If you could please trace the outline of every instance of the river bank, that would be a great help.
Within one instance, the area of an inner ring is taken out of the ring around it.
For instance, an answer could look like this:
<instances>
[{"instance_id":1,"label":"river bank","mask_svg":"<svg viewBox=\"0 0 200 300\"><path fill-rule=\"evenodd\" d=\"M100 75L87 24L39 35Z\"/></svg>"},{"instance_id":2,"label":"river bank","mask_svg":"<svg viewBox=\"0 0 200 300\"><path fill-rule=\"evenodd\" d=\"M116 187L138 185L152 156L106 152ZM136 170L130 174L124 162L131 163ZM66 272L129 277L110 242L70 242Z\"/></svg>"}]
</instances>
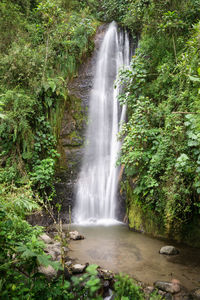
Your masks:
<instances>
[{"instance_id":1,"label":"river bank","mask_svg":"<svg viewBox=\"0 0 200 300\"><path fill-rule=\"evenodd\" d=\"M114 272L127 274L139 281L143 282L146 286L151 285L158 280L166 281L170 281L175 278L180 281L182 285L190 291L200 286L200 262L199 249L186 246L182 244L173 244L179 250L179 254L177 255L170 256L159 254L160 248L167 244L173 243L170 241L155 239L139 233L128 230L127 226L122 224L111 226L71 226L72 230L76 229L87 238L83 240L70 242L70 257L82 263L95 263Z\"/></svg>"},{"instance_id":2,"label":"river bank","mask_svg":"<svg viewBox=\"0 0 200 300\"><path fill-rule=\"evenodd\" d=\"M63 237L67 244L64 248L65 252L65 273L66 279L70 280L71 276L76 276L80 279L87 270L87 266L95 264L98 266L97 271L97 276L101 281L103 299L113 299L111 298L105 298L110 296L116 280L116 274L124 274L121 276L130 276L140 288L144 295L144 299L151 299L152 292L157 294L156 299L189 299L199 299L199 278L200 262L198 254L198 249L191 248L183 245L177 245L179 254L171 256L159 254L159 248L166 244L166 241L154 239L140 234L129 231L124 224L119 224L112 226L71 226L70 230L74 230L69 234L69 225L63 225ZM51 255L53 260L60 260L59 249L59 242L46 237L47 249L47 253ZM56 236L57 232L51 228L48 235ZM50 272L50 279L58 275L55 270L54 274ZM75 229L79 229L79 235L77 235ZM49 278L48 271L47 271L45 275Z\"/></svg>"}]
</instances>

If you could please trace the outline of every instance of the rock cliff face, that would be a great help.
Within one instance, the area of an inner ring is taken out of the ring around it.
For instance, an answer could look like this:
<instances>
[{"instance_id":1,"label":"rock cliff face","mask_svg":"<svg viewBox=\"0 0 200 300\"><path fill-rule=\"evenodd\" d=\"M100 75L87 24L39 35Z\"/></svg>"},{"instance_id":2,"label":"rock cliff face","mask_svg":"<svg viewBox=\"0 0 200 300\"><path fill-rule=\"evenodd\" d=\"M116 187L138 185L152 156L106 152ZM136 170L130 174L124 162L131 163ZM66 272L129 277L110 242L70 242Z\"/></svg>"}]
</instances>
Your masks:
<instances>
[{"instance_id":1,"label":"rock cliff face","mask_svg":"<svg viewBox=\"0 0 200 300\"><path fill-rule=\"evenodd\" d=\"M63 205L61 213L63 221L67 221L67 216L69 211L69 207L73 209L75 194L75 185L80 170L82 157L83 157L83 148L85 140L85 134L87 122L87 116L90 92L92 87L92 82L94 74L98 51L106 29L108 25L101 25L98 29L94 39L94 50L91 57L86 58L84 63L80 67L77 77L72 80L68 85L69 91L69 96L66 102L64 110L59 138L59 144L58 148L61 156L60 158L59 167L57 171L57 182L55 186L57 194L57 202Z\"/></svg>"}]
</instances>

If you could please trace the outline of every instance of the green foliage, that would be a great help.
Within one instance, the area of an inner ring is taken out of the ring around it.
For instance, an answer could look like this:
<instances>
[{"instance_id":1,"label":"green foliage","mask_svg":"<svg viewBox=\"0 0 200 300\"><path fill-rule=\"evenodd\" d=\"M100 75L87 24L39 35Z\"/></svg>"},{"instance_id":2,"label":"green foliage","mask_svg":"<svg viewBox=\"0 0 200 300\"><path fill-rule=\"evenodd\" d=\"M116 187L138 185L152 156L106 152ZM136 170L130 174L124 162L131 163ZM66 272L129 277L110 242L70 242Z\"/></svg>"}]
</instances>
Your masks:
<instances>
[{"instance_id":1,"label":"green foliage","mask_svg":"<svg viewBox=\"0 0 200 300\"><path fill-rule=\"evenodd\" d=\"M100 280L97 276L98 273L96 269L99 266L95 265L91 265L87 267L86 271L87 273L78 278L74 276L70 279L72 279L72 289L73 297L69 299L90 299L101 300L102 298L99 294L100 289L101 285L100 284Z\"/></svg>"},{"instance_id":2,"label":"green foliage","mask_svg":"<svg viewBox=\"0 0 200 300\"><path fill-rule=\"evenodd\" d=\"M43 159L40 163L34 166L33 171L31 174L31 178L30 178L34 185L36 185L38 189L43 189L47 187L51 187L53 182L54 168L55 162L53 159L49 158L45 159Z\"/></svg>"},{"instance_id":3,"label":"green foliage","mask_svg":"<svg viewBox=\"0 0 200 300\"><path fill-rule=\"evenodd\" d=\"M7 274L7 278L1 279L1 296L4 296L4 299L11 299L8 297L12 297L12 299L19 299L23 297L25 299L31 299L30 296L34 299L40 299L44 300L51 299L64 299L68 300L85 299L92 299L101 300L102 296L96 294L100 287L99 283L100 281L97 277L91 274L91 269L95 270L97 266L91 265L88 269L86 274L85 274L80 277L72 277L70 282L61 280L61 277L52 281L47 281L46 278L38 273L32 274L28 279L24 275L24 273L20 274L15 271L10 272L8 269ZM35 253L33 249L27 249L24 245L19 247L19 251L22 251L24 257L35 257L40 258L40 263L49 264L48 260L45 261L44 256ZM51 264L55 267L55 263L51 262ZM8 279L7 283L5 279Z\"/></svg>"},{"instance_id":4,"label":"green foliage","mask_svg":"<svg viewBox=\"0 0 200 300\"><path fill-rule=\"evenodd\" d=\"M140 288L136 285L134 281L126 275L127 276L117 275L115 277L116 281L114 285L114 291L115 299L118 300L127 300L131 299L140 300L144 299Z\"/></svg>"},{"instance_id":5,"label":"green foliage","mask_svg":"<svg viewBox=\"0 0 200 300\"><path fill-rule=\"evenodd\" d=\"M41 264L45 266L50 264L55 268L60 267L51 261L44 253L44 245L38 238L42 231L39 227L32 227L26 220L27 215L46 205L36 194L47 198L47 193L53 189L53 181L56 161L58 157L56 134L59 130L60 107L64 106L68 100L68 93L67 84L76 73L86 54L93 49L92 37L95 32L97 24L85 1L81 1L27 0L3 0L0 4L0 131L0 203L0 279L0 292L2 299L75 299L70 290L70 283L59 280L52 283L47 282L45 277L38 273L37 267ZM85 292L93 297L96 293L99 282L94 274L87 276ZM71 107L73 103L67 103Z\"/></svg>"},{"instance_id":6,"label":"green foliage","mask_svg":"<svg viewBox=\"0 0 200 300\"><path fill-rule=\"evenodd\" d=\"M132 58L131 69L120 73L125 92L120 97L120 101L128 105L129 122L123 127L121 134L123 141L120 163L124 165L127 179L133 186L133 196L142 211L154 212L162 222L167 233L174 237L180 237L182 228L189 223L194 216L199 218L200 210L199 196L200 192L200 122L199 95L200 87L199 42L200 26L197 22L200 16L200 5L198 0L157 1L153 0L112 0L107 1L93 0L40 0L2 0L0 4L0 148L0 268L0 294L5 299L101 299L100 281L97 275L96 266L89 266L86 274L79 278L73 277L70 283L59 278L49 283L37 270L38 265L51 265L58 268L44 253L44 244L37 239L42 230L27 223L26 216L35 210L39 210L43 200L38 198L37 193L44 196L52 188L55 165L58 156L56 136L58 129L60 107L65 104L70 110L76 103L69 103L67 84L77 74L78 67L93 48L92 38L98 24L93 15L104 21L115 20L141 38L136 55ZM141 291L129 277L117 276L115 287L115 299L142 299ZM152 295L152 299L159 299L158 295ZM79 118L79 109L74 118Z\"/></svg>"},{"instance_id":7,"label":"green foliage","mask_svg":"<svg viewBox=\"0 0 200 300\"><path fill-rule=\"evenodd\" d=\"M109 0L105 1L106 0L102 1L98 7L98 17L99 17L105 21L112 21L114 20L119 22L122 20L128 6L128 0Z\"/></svg>"},{"instance_id":8,"label":"green foliage","mask_svg":"<svg viewBox=\"0 0 200 300\"><path fill-rule=\"evenodd\" d=\"M139 34L142 29L142 26L144 22L148 22L149 17L151 14L151 9L149 8L151 1L147 0L136 0L134 1L129 1L128 7L127 8L123 16L122 23L123 25L128 27L133 32L137 35Z\"/></svg>"},{"instance_id":9,"label":"green foliage","mask_svg":"<svg viewBox=\"0 0 200 300\"><path fill-rule=\"evenodd\" d=\"M165 29L164 28L167 22L168 25L166 27L170 28L177 27L178 30L182 29L186 32L191 28L191 24L195 23L199 17L200 9L199 2L194 0L190 0L188 1L184 0L178 1L165 1L161 0L157 1L151 0L131 0L128 4L124 13L121 19L122 25L129 27L130 30L136 34L143 32L153 32L157 35L161 28Z\"/></svg>"},{"instance_id":10,"label":"green foliage","mask_svg":"<svg viewBox=\"0 0 200 300\"><path fill-rule=\"evenodd\" d=\"M164 33L169 32L170 35L173 32L178 32L178 31L183 29L187 26L186 25L181 19L176 11L169 11L165 13L164 14L162 20L162 24L161 22L160 27L161 31L166 32Z\"/></svg>"},{"instance_id":11,"label":"green foliage","mask_svg":"<svg viewBox=\"0 0 200 300\"><path fill-rule=\"evenodd\" d=\"M3 34L4 39L7 43L7 47L0 49L0 102L1 112L0 116L1 166L0 182L14 182L27 181L30 174L34 187L41 190L52 185L55 162L58 156L56 149L57 145L56 136L60 122L58 113L59 109L67 100L68 91L67 86L68 81L75 75L85 53L91 51L93 47L91 40L97 25L89 11L88 6L83 2L76 11L66 11L64 1L51 1L47 0L37 1L28 0L24 1L3 1L0 5L0 10L4 20L0 24L0 30ZM9 30L4 30L5 19ZM72 3L71 9L79 3ZM13 28L16 28L12 37Z\"/></svg>"},{"instance_id":12,"label":"green foliage","mask_svg":"<svg viewBox=\"0 0 200 300\"><path fill-rule=\"evenodd\" d=\"M0 95L1 100L5 117L3 121L0 125L0 129L1 143L4 157L11 154L13 155L18 155L18 160L22 157L29 157L33 146L33 134L31 126L31 122L33 122L34 114L35 107L37 102L34 98L27 94L22 90L7 90L4 94Z\"/></svg>"},{"instance_id":13,"label":"green foliage","mask_svg":"<svg viewBox=\"0 0 200 300\"><path fill-rule=\"evenodd\" d=\"M12 2L8 1L1 1L0 4L0 17L1 15L0 22L0 33L1 31L0 40L0 53L6 53L9 47L13 40L15 40L17 34L21 28L23 22L21 18L21 14L18 7L13 4Z\"/></svg>"},{"instance_id":14,"label":"green foliage","mask_svg":"<svg viewBox=\"0 0 200 300\"><path fill-rule=\"evenodd\" d=\"M3 299L15 299L11 297L22 297L26 295L30 288L30 280L33 279L32 284L34 281L34 276L37 272L38 265L50 265L58 268L58 264L51 262L44 252L44 243L38 240L38 236L42 233L42 229L37 226L33 228L25 219L26 215L30 213L34 210L39 209L39 206L34 197L29 185L18 188L15 185L9 186L1 184L0 201L0 249L0 265L1 285L0 292Z\"/></svg>"},{"instance_id":15,"label":"green foliage","mask_svg":"<svg viewBox=\"0 0 200 300\"><path fill-rule=\"evenodd\" d=\"M161 295L160 296L156 290L155 292L151 293L150 296L149 300L161 300L163 297Z\"/></svg>"},{"instance_id":16,"label":"green foliage","mask_svg":"<svg viewBox=\"0 0 200 300\"><path fill-rule=\"evenodd\" d=\"M200 16L198 4L193 1L180 1L175 8L172 3L159 1L148 3L148 19L145 11L141 19L142 33L139 47L132 59L130 70L122 71L120 77L125 90L119 97L120 102L128 104L129 121L123 128L121 134L123 141L120 163L124 165L128 181L134 182L133 194L137 197L139 205L145 210L157 214L158 219L162 219L167 234L177 238L181 240L183 227L190 222L192 217L199 214L199 195L200 190L199 177L199 126L200 122L199 115L199 29L199 24L194 26L192 35L189 39L190 30L197 19L189 17L195 5ZM156 17L154 10L157 6Z\"/></svg>"}]
</instances>

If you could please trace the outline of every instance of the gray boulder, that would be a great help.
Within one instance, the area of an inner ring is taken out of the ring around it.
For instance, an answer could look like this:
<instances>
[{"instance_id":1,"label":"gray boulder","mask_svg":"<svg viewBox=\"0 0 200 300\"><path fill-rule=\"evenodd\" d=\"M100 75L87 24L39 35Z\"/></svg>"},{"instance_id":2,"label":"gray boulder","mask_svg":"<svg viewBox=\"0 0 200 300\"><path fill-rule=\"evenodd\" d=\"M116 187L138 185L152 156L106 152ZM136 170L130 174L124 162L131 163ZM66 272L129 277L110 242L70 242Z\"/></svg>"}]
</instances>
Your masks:
<instances>
[{"instance_id":1,"label":"gray boulder","mask_svg":"<svg viewBox=\"0 0 200 300\"><path fill-rule=\"evenodd\" d=\"M172 282L156 281L154 284L155 288L156 288L167 293L176 294L174 293L179 293L181 290L180 282L177 280L173 280Z\"/></svg>"},{"instance_id":2,"label":"gray boulder","mask_svg":"<svg viewBox=\"0 0 200 300\"><path fill-rule=\"evenodd\" d=\"M72 261L70 260L68 261L64 264L68 267L70 267L72 265Z\"/></svg>"},{"instance_id":3,"label":"gray boulder","mask_svg":"<svg viewBox=\"0 0 200 300\"><path fill-rule=\"evenodd\" d=\"M44 234L40 235L40 239L46 244L52 244L53 242L53 241L46 233L42 233Z\"/></svg>"},{"instance_id":4,"label":"gray boulder","mask_svg":"<svg viewBox=\"0 0 200 300\"><path fill-rule=\"evenodd\" d=\"M150 295L155 291L155 287L151 286L148 286L144 288L143 287L144 297L145 295L144 299L149 299L147 300L151 299L151 296Z\"/></svg>"},{"instance_id":5,"label":"gray boulder","mask_svg":"<svg viewBox=\"0 0 200 300\"><path fill-rule=\"evenodd\" d=\"M60 255L61 254L61 250L60 247L55 244L51 244L53 245L47 245L46 249L48 250L46 251L53 251L56 255Z\"/></svg>"},{"instance_id":6,"label":"gray boulder","mask_svg":"<svg viewBox=\"0 0 200 300\"><path fill-rule=\"evenodd\" d=\"M177 249L173 246L165 246L161 248L159 252L160 254L171 255L175 255L179 253L178 249Z\"/></svg>"},{"instance_id":7,"label":"gray boulder","mask_svg":"<svg viewBox=\"0 0 200 300\"><path fill-rule=\"evenodd\" d=\"M165 293L165 298L163 299L168 300L173 300L173 298L172 294L168 293L166 295Z\"/></svg>"},{"instance_id":8,"label":"gray boulder","mask_svg":"<svg viewBox=\"0 0 200 300\"><path fill-rule=\"evenodd\" d=\"M194 290L191 292L191 295L194 297L192 298L196 300L200 299L200 288L198 288Z\"/></svg>"},{"instance_id":9,"label":"gray boulder","mask_svg":"<svg viewBox=\"0 0 200 300\"><path fill-rule=\"evenodd\" d=\"M57 275L57 271L51 266L50 265L46 267L44 266L40 266L38 267L38 271L46 276L49 280L53 278Z\"/></svg>"},{"instance_id":10,"label":"gray boulder","mask_svg":"<svg viewBox=\"0 0 200 300\"><path fill-rule=\"evenodd\" d=\"M45 252L50 255L51 255L53 260L57 260L56 259L60 254L61 256L61 250L60 245L57 244L59 243L54 243L56 244L48 244L45 249Z\"/></svg>"},{"instance_id":11,"label":"gray boulder","mask_svg":"<svg viewBox=\"0 0 200 300\"><path fill-rule=\"evenodd\" d=\"M80 264L76 264L72 266L72 271L74 274L83 273L87 266L87 264L84 265Z\"/></svg>"},{"instance_id":12,"label":"gray boulder","mask_svg":"<svg viewBox=\"0 0 200 300\"><path fill-rule=\"evenodd\" d=\"M78 231L71 231L73 232L69 232L69 235L70 239L75 240L80 240L84 239L84 236L79 234Z\"/></svg>"},{"instance_id":13,"label":"gray boulder","mask_svg":"<svg viewBox=\"0 0 200 300\"><path fill-rule=\"evenodd\" d=\"M50 249L46 250L48 249L45 249L45 253L48 255L50 255L52 260L54 261L57 260L57 256L55 252Z\"/></svg>"}]
</instances>

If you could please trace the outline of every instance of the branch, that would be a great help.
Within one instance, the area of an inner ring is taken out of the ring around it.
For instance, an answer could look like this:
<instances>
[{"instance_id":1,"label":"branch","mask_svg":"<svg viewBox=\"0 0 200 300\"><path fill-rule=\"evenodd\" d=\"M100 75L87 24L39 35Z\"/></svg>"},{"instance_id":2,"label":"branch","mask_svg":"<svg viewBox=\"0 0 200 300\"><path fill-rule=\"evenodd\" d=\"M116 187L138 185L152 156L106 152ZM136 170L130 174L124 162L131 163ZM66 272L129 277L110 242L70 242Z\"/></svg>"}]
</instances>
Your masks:
<instances>
[{"instance_id":1,"label":"branch","mask_svg":"<svg viewBox=\"0 0 200 300\"><path fill-rule=\"evenodd\" d=\"M172 114L197 114L199 113L193 112L183 112L179 111L181 112L172 112Z\"/></svg>"},{"instance_id":2,"label":"branch","mask_svg":"<svg viewBox=\"0 0 200 300\"><path fill-rule=\"evenodd\" d=\"M177 66L177 59L176 46L174 36L174 34L172 34L172 38L174 51L175 58L176 64Z\"/></svg>"},{"instance_id":3,"label":"branch","mask_svg":"<svg viewBox=\"0 0 200 300\"><path fill-rule=\"evenodd\" d=\"M49 39L49 32L47 32L46 48L45 58L43 70L42 77L42 82L44 82L45 74L47 63L48 57L48 53Z\"/></svg>"}]
</instances>

